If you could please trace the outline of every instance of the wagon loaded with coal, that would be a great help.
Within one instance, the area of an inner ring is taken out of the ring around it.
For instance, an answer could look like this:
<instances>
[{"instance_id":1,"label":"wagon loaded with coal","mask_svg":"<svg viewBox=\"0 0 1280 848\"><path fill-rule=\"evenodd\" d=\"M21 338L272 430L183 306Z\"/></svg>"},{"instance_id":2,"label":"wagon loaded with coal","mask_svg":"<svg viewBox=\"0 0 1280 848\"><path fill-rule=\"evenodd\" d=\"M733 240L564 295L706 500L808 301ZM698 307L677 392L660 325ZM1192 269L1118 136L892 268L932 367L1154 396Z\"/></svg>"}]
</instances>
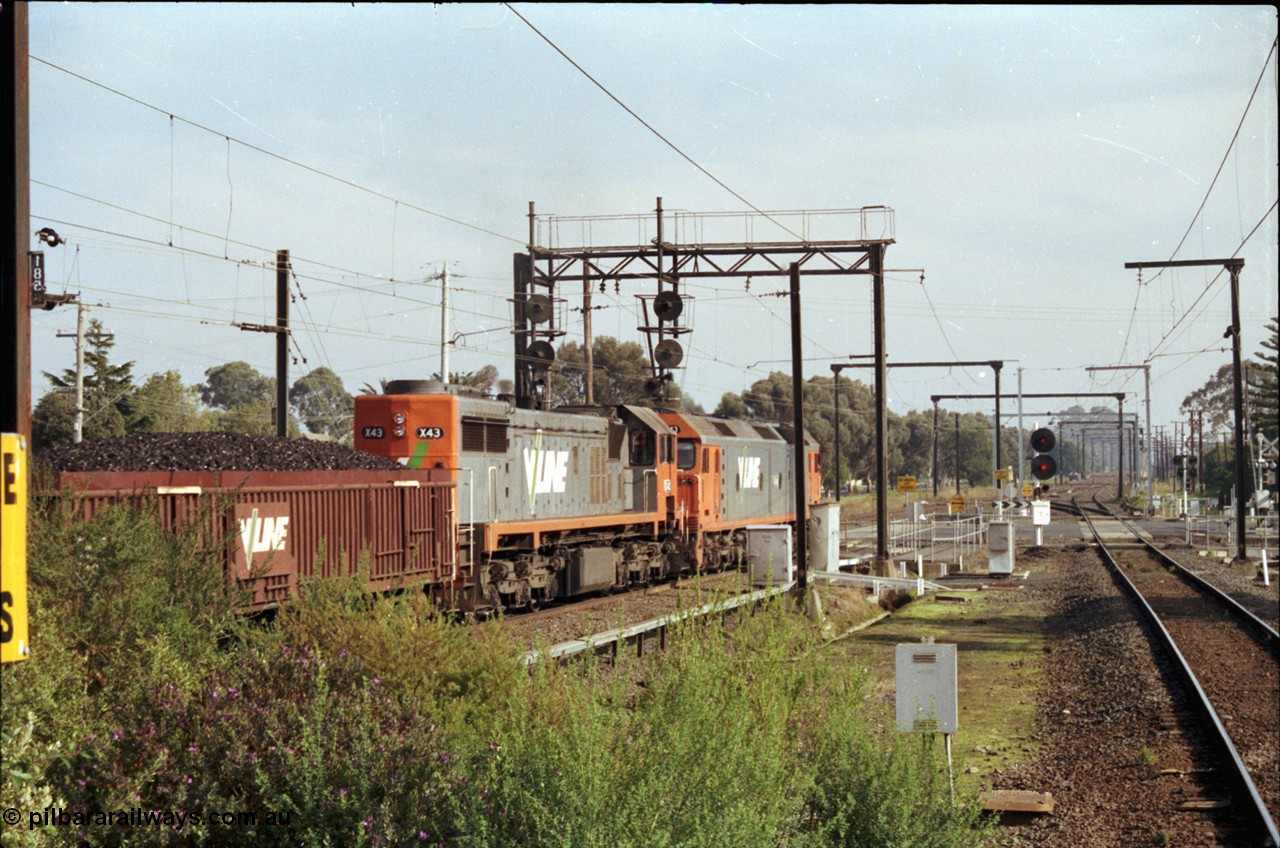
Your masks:
<instances>
[{"instance_id":1,"label":"wagon loaded with coal","mask_svg":"<svg viewBox=\"0 0 1280 848\"><path fill-rule=\"evenodd\" d=\"M438 383L403 381L388 385L388 393L356 398L354 452L331 444L209 434L174 435L87 444L43 457L52 469L46 489L74 490L88 512L122 498L151 498L167 525L190 520L211 502L213 529L230 537L227 571L252 592L254 608L274 606L289 596L302 579L350 573L367 550L371 589L379 592L419 584L449 607L477 611L533 607L549 601L650 583L680 574L735 566L743 560L748 526L795 523L793 432L784 425L732 420L632 405L547 410L518 408L513 402ZM820 489L817 444L806 437L804 465L810 504Z\"/></svg>"}]
</instances>

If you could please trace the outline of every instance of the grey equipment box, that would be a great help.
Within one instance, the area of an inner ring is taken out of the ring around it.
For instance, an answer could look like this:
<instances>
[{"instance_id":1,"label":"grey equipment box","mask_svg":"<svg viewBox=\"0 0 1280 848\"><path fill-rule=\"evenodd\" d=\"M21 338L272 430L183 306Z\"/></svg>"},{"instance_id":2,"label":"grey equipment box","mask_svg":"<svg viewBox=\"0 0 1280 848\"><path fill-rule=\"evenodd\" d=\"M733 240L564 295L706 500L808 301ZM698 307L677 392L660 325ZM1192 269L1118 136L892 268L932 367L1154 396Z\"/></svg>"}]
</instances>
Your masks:
<instances>
[{"instance_id":1,"label":"grey equipment box","mask_svg":"<svg viewBox=\"0 0 1280 848\"><path fill-rule=\"evenodd\" d=\"M1011 575L1014 569L1015 554L1014 547L1014 524L1009 521L994 520L989 523L987 533L988 539L989 575Z\"/></svg>"},{"instance_id":2,"label":"grey equipment box","mask_svg":"<svg viewBox=\"0 0 1280 848\"><path fill-rule=\"evenodd\" d=\"M812 571L831 572L839 572L840 540L840 505L836 503L812 505L811 510L811 523L809 537L809 567Z\"/></svg>"},{"instance_id":3,"label":"grey equipment box","mask_svg":"<svg viewBox=\"0 0 1280 848\"><path fill-rule=\"evenodd\" d=\"M946 734L956 734L958 723L957 665L957 646L953 644L910 643L897 645L895 651L896 693L896 725L899 732L934 732Z\"/></svg>"},{"instance_id":4,"label":"grey equipment box","mask_svg":"<svg viewBox=\"0 0 1280 848\"><path fill-rule=\"evenodd\" d=\"M749 575L754 586L774 586L790 584L795 578L792 551L791 527L787 525L752 525L745 528L747 536L747 560Z\"/></svg>"}]
</instances>

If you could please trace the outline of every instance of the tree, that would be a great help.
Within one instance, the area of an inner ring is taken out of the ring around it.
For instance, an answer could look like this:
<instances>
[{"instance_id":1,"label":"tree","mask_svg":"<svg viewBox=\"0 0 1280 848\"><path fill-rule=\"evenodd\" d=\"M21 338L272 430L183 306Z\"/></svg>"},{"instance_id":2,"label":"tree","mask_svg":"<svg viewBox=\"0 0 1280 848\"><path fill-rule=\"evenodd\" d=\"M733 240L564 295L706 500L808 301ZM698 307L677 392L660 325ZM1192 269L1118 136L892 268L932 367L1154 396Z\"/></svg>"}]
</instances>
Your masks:
<instances>
[{"instance_id":1,"label":"tree","mask_svg":"<svg viewBox=\"0 0 1280 848\"><path fill-rule=\"evenodd\" d=\"M215 411L212 417L213 429L225 432L239 432L254 435L275 435L275 379L261 374L246 362L238 361L208 369L205 373L206 382L197 386L202 401ZM290 410L287 433L292 437L300 433L300 425Z\"/></svg>"},{"instance_id":2,"label":"tree","mask_svg":"<svg viewBox=\"0 0 1280 848\"><path fill-rule=\"evenodd\" d=\"M620 342L611 336L597 336L592 343L593 365L593 399L596 404L631 404L653 406L654 401L645 390L645 382L651 375L650 363L644 348L636 342ZM548 388L553 407L579 405L586 403L586 373L584 349L577 341L569 341L559 348L556 361L549 373ZM678 388L670 385L668 402L675 404L679 399Z\"/></svg>"},{"instance_id":3,"label":"tree","mask_svg":"<svg viewBox=\"0 0 1280 848\"><path fill-rule=\"evenodd\" d=\"M84 393L84 439L101 438L125 434L136 415L133 406L133 395L136 390L133 383L132 370L135 363L131 361L117 365L110 362L110 352L115 344L113 335L105 332L99 319L91 319L85 337L83 389ZM68 367L59 377L44 371L45 376L56 389L74 389L76 382L76 370ZM54 401L48 411L52 416L59 405ZM71 405L74 418L74 394Z\"/></svg>"},{"instance_id":4,"label":"tree","mask_svg":"<svg viewBox=\"0 0 1280 848\"><path fill-rule=\"evenodd\" d=\"M236 361L209 369L205 372L206 382L199 386L200 399L209 407L228 411L257 402L264 403L269 407L275 403L275 380L260 373L246 362Z\"/></svg>"},{"instance_id":5,"label":"tree","mask_svg":"<svg viewBox=\"0 0 1280 848\"><path fill-rule=\"evenodd\" d=\"M1189 414L1195 411L1203 411L1209 431L1230 429L1233 425L1234 417L1234 388L1233 365L1227 364L1222 366L1203 386L1189 394L1182 402L1179 410L1184 414ZM1251 360L1246 360L1241 365L1245 371L1252 372L1261 366Z\"/></svg>"},{"instance_id":6,"label":"tree","mask_svg":"<svg viewBox=\"0 0 1280 848\"><path fill-rule=\"evenodd\" d=\"M341 378L331 369L321 366L298 379L289 391L289 400L303 422L311 432L330 436L335 439L343 439L351 434L353 425L354 398L345 390Z\"/></svg>"},{"instance_id":7,"label":"tree","mask_svg":"<svg viewBox=\"0 0 1280 848\"><path fill-rule=\"evenodd\" d=\"M1271 335L1262 341L1263 350L1256 352L1258 361L1248 372L1248 396L1254 427L1270 440L1275 440L1280 434L1280 387L1277 382L1280 371L1277 354L1279 318L1273 317L1266 326Z\"/></svg>"},{"instance_id":8,"label":"tree","mask_svg":"<svg viewBox=\"0 0 1280 848\"><path fill-rule=\"evenodd\" d=\"M162 373L152 374L142 386L135 392L133 405L136 416L129 432L198 432L210 429L212 422L209 415L201 411L198 387L184 385L178 372L173 370Z\"/></svg>"},{"instance_id":9,"label":"tree","mask_svg":"<svg viewBox=\"0 0 1280 848\"><path fill-rule=\"evenodd\" d=\"M499 373L496 366L489 364L476 371L464 372L450 372L449 384L478 389L487 393L491 391L498 380ZM431 380L441 380L440 371L432 372Z\"/></svg>"}]
</instances>

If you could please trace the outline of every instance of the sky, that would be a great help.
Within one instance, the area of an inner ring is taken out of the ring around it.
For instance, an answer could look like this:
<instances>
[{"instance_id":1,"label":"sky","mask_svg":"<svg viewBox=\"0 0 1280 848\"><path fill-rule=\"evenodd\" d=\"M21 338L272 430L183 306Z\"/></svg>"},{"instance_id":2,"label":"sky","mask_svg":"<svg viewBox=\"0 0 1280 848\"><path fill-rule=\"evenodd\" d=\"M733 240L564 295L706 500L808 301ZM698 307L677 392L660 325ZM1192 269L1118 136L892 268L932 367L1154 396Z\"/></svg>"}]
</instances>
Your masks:
<instances>
[{"instance_id":1,"label":"sky","mask_svg":"<svg viewBox=\"0 0 1280 848\"><path fill-rule=\"evenodd\" d=\"M1001 391L1035 393L1127 392L1126 412L1142 410L1142 371L1085 369L1150 365L1153 425L1175 422L1181 401L1229 362L1230 286L1221 267L1126 271L1125 262L1244 258L1240 292L1243 353L1255 355L1277 310L1277 23L1275 6L514 5L31 3L29 14L32 232L50 226L65 243L43 246L49 291L76 293L114 338L113 361L133 361L136 378L174 369L193 385L211 368L237 359L274 374L275 337L238 327L275 322L275 250L290 250L295 272L291 378L326 365L354 392L381 379L424 379L441 368L441 272L449 271L450 371L493 366L512 377L512 257L527 243L529 203L540 216L652 216L654 208L733 217L755 210L892 209L894 242L885 253L888 362L1004 360ZM691 286L684 363L675 376L685 393L711 411L722 396L790 365L790 333L785 279L700 281ZM871 288L865 276L816 278L802 287L805 376L872 351ZM991 368L891 369L890 410L932 410L931 395L993 393ZM33 396L74 361L74 307L32 313ZM594 299L594 334L641 342L636 295L657 289L630 283ZM581 339L580 292L563 292L566 340ZM943 401L944 408L988 412L990 401ZM1071 402L1026 401L1030 417Z\"/></svg>"}]
</instances>

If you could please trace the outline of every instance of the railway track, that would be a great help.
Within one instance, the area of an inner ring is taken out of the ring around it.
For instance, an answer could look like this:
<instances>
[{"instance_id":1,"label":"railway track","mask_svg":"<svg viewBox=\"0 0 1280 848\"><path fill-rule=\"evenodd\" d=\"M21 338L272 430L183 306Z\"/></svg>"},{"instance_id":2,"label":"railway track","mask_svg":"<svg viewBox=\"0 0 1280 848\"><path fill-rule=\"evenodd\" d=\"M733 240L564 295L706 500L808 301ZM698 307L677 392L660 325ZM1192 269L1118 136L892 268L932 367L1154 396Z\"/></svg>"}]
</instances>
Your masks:
<instances>
[{"instance_id":1,"label":"railway track","mask_svg":"<svg viewBox=\"0 0 1280 848\"><path fill-rule=\"evenodd\" d=\"M1186 691L1187 703L1199 718L1206 743L1217 751L1205 755L1220 761L1223 772L1216 788L1229 797L1238 823L1244 827L1250 844L1278 846L1280 842L1276 821L1280 816L1280 713L1280 633L1202 577L1181 565L1095 498L1092 505L1062 505L1086 521L1104 560L1127 592L1135 599ZM1206 799L1205 803L1224 803L1227 799ZM1100 518L1109 522L1104 534Z\"/></svg>"}]
</instances>

